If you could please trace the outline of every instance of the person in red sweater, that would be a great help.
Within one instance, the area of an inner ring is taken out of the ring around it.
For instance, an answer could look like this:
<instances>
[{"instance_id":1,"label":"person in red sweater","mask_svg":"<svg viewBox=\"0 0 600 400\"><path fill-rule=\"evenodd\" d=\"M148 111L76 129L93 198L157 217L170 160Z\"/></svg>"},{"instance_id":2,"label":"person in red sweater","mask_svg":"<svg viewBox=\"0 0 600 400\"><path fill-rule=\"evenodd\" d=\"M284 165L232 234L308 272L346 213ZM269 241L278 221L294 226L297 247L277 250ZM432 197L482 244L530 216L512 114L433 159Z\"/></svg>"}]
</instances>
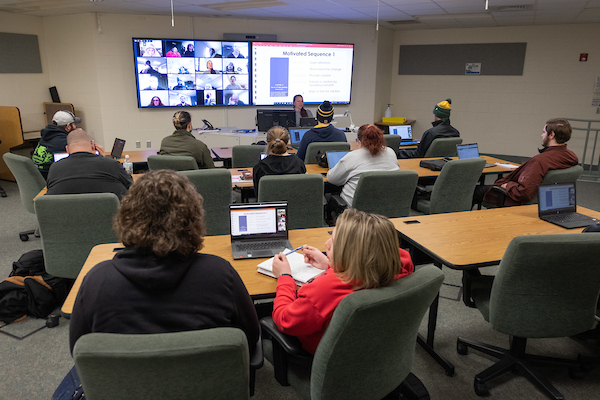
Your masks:
<instances>
[{"instance_id":1,"label":"person in red sweater","mask_svg":"<svg viewBox=\"0 0 600 400\"><path fill-rule=\"evenodd\" d=\"M330 322L336 307L343 298L354 291L388 286L396 280L408 275L415 271L409 253L399 247L397 231L391 221L385 217L348 208L338 219L331 238L326 241L327 255L312 246L304 246L302 250L307 263L326 271L297 290L286 256L282 252L275 256L273 263L273 273L278 279L273 311L273 319L279 330L284 333L298 337L304 349L313 355Z\"/></svg>"}]
</instances>

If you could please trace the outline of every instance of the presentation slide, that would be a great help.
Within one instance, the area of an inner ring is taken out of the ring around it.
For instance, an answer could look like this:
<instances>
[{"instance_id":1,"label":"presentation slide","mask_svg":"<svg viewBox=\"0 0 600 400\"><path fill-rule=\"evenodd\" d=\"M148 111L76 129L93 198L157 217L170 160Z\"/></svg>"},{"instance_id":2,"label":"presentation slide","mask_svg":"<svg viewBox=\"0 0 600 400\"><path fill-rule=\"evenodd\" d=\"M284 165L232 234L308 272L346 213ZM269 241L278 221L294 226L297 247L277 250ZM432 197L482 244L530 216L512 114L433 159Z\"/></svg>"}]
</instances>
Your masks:
<instances>
[{"instance_id":1,"label":"presentation slide","mask_svg":"<svg viewBox=\"0 0 600 400\"><path fill-rule=\"evenodd\" d=\"M321 104L325 99L335 104L349 104L351 93L353 58L353 44L280 43L276 42L252 42L253 102L256 105L264 106L269 105L292 105L295 94L302 94L305 104Z\"/></svg>"},{"instance_id":2,"label":"presentation slide","mask_svg":"<svg viewBox=\"0 0 600 400\"><path fill-rule=\"evenodd\" d=\"M244 210L236 211L232 210L231 227L231 235L234 236L271 233L276 233L276 208L262 208L264 209Z\"/></svg>"}]
</instances>

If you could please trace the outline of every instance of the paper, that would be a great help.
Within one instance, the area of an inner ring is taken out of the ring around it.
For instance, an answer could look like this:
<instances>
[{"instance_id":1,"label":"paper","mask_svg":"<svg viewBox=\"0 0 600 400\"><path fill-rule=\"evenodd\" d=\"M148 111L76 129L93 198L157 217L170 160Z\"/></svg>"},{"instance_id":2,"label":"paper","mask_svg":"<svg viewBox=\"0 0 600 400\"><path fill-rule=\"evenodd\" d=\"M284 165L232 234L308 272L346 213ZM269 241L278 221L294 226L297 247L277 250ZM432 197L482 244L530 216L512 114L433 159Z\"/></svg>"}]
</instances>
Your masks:
<instances>
[{"instance_id":1,"label":"paper","mask_svg":"<svg viewBox=\"0 0 600 400\"><path fill-rule=\"evenodd\" d=\"M319 275L325 272L324 270L314 267L311 265L304 262L304 255L295 252L286 256L290 265L292 276L296 282L300 286ZM274 277L272 270L273 257L257 265L258 266L258 272L269 276ZM287 248L282 252L286 253L292 250Z\"/></svg>"},{"instance_id":2,"label":"paper","mask_svg":"<svg viewBox=\"0 0 600 400\"><path fill-rule=\"evenodd\" d=\"M498 163L498 162L494 165L501 167L511 169L515 169L519 167L520 166L512 164L504 163Z\"/></svg>"},{"instance_id":3,"label":"paper","mask_svg":"<svg viewBox=\"0 0 600 400\"><path fill-rule=\"evenodd\" d=\"M244 181L241 179L241 175L232 175L232 182L239 182Z\"/></svg>"}]
</instances>

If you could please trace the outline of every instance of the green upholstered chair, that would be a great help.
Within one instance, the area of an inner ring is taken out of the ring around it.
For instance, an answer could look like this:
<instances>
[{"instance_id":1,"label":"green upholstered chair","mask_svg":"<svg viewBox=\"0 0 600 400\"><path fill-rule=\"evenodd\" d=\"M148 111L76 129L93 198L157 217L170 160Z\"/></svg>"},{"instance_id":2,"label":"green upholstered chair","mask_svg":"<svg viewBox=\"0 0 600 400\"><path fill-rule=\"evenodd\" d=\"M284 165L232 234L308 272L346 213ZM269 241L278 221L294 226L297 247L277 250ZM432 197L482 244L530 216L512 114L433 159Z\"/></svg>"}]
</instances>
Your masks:
<instances>
[{"instance_id":1,"label":"green upholstered chair","mask_svg":"<svg viewBox=\"0 0 600 400\"><path fill-rule=\"evenodd\" d=\"M328 151L350 151L350 144L346 142L311 142L307 147L304 162L306 164L317 164L316 157L317 153L320 151L322 154Z\"/></svg>"},{"instance_id":2,"label":"green upholstered chair","mask_svg":"<svg viewBox=\"0 0 600 400\"><path fill-rule=\"evenodd\" d=\"M402 137L399 135L383 134L384 138L386 142L386 145L391 148L397 153L399 149L401 141L402 141Z\"/></svg>"},{"instance_id":3,"label":"green upholstered chair","mask_svg":"<svg viewBox=\"0 0 600 400\"><path fill-rule=\"evenodd\" d=\"M232 184L230 171L226 169L215 168L180 172L181 174L186 175L195 186L197 190L202 196L204 200L203 207L205 211L205 219L207 227L207 235L222 235L230 233L230 226L229 205L232 201Z\"/></svg>"},{"instance_id":4,"label":"green upholstered chair","mask_svg":"<svg viewBox=\"0 0 600 400\"><path fill-rule=\"evenodd\" d=\"M340 302L326 331L317 348L314 358L302 349L297 338L286 335L278 331L271 317L261 319L265 357L274 364L276 378L280 384L292 386L304 399L381 399L396 389L411 372L418 329L425 313L436 296L444 278L442 271L433 265L426 265L410 275L395 282L390 287L361 290L348 295Z\"/></svg>"},{"instance_id":5,"label":"green upholstered chair","mask_svg":"<svg viewBox=\"0 0 600 400\"><path fill-rule=\"evenodd\" d=\"M289 174L285 175L268 175L261 178L259 182L258 202L269 202L286 201L288 204L288 228L293 229L317 227L324 227L324 186L322 176L317 174Z\"/></svg>"},{"instance_id":6,"label":"green upholstered chair","mask_svg":"<svg viewBox=\"0 0 600 400\"><path fill-rule=\"evenodd\" d=\"M418 174L414 171L399 171L375 171L362 173L358 182L351 207L365 212L383 215L389 218L404 217L409 215L411 204L418 180ZM338 213L348 206L341 196L334 194L332 198Z\"/></svg>"},{"instance_id":7,"label":"green upholstered chair","mask_svg":"<svg viewBox=\"0 0 600 400\"><path fill-rule=\"evenodd\" d=\"M30 158L10 153L4 153L3 158L16 180L19 189L21 201L23 205L30 213L34 214L34 199L41 190L46 186L46 182L36 166ZM37 230L31 230L20 232L19 236L22 241L27 241L30 235L35 234ZM35 235L39 238L39 233Z\"/></svg>"},{"instance_id":8,"label":"green upholstered chair","mask_svg":"<svg viewBox=\"0 0 600 400\"><path fill-rule=\"evenodd\" d=\"M266 152L265 146L259 145L237 145L232 147L232 168L251 168L255 166L261 159L261 154Z\"/></svg>"},{"instance_id":9,"label":"green upholstered chair","mask_svg":"<svg viewBox=\"0 0 600 400\"><path fill-rule=\"evenodd\" d=\"M112 193L85 194L45 195L35 200L35 209L40 231L46 270L50 274L57 277L76 279L91 249L96 245L104 243L113 243L118 241L117 237L112 228L112 221L117 212L119 201L116 195Z\"/></svg>"},{"instance_id":10,"label":"green upholstered chair","mask_svg":"<svg viewBox=\"0 0 600 400\"><path fill-rule=\"evenodd\" d=\"M462 144L462 139L457 137L452 137L448 138L438 138L433 141L425 153L424 157L453 157L457 156L457 150L456 146Z\"/></svg>"},{"instance_id":11,"label":"green upholstered chair","mask_svg":"<svg viewBox=\"0 0 600 400\"><path fill-rule=\"evenodd\" d=\"M74 346L73 357L86 397L92 400L137 399L141 400L154 399L249 399L249 354L246 336L240 329L226 327L184 332L153 334L129 334L93 333L82 336Z\"/></svg>"},{"instance_id":12,"label":"green upholstered chair","mask_svg":"<svg viewBox=\"0 0 600 400\"><path fill-rule=\"evenodd\" d=\"M485 276L472 278L470 294L485 320L489 322L494 330L510 336L510 350L461 338L457 342L457 351L466 355L469 347L500 359L497 363L475 376L475 391L479 396L490 394L485 383L507 372L518 370L519 374L537 386L549 397L559 399L564 398L535 367L540 366L567 367L576 375L580 373L578 361L526 354L527 338L548 338L567 337L586 331L592 327L600 288L600 269L597 264L600 257L600 233L536 235L515 237L508 245L495 277ZM522 398L528 397L523 393Z\"/></svg>"},{"instance_id":13,"label":"green upholstered chair","mask_svg":"<svg viewBox=\"0 0 600 400\"><path fill-rule=\"evenodd\" d=\"M435 182L429 199L418 199L416 203L416 207L418 211L428 214L467 211L471 209L474 189L483 171L485 164L485 159L481 158L472 158L474 159L454 160L450 161L445 164Z\"/></svg>"},{"instance_id":14,"label":"green upholstered chair","mask_svg":"<svg viewBox=\"0 0 600 400\"><path fill-rule=\"evenodd\" d=\"M156 155L150 155L147 160L148 164L148 168L151 170L168 169L176 171L197 170L198 166L196 161L193 157L189 156Z\"/></svg>"}]
</instances>

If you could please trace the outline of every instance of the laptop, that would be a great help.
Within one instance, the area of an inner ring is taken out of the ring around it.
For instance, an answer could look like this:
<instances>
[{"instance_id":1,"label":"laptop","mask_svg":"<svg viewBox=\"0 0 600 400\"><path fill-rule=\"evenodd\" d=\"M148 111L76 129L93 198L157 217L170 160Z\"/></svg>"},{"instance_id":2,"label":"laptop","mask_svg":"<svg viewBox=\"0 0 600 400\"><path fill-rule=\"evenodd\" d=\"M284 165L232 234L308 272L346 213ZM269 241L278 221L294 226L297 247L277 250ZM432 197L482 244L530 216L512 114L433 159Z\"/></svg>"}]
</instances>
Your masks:
<instances>
[{"instance_id":1,"label":"laptop","mask_svg":"<svg viewBox=\"0 0 600 400\"><path fill-rule=\"evenodd\" d=\"M300 126L303 127L312 127L318 124L315 118L313 117L301 117L300 120Z\"/></svg>"},{"instance_id":2,"label":"laptop","mask_svg":"<svg viewBox=\"0 0 600 400\"><path fill-rule=\"evenodd\" d=\"M272 257L287 248L292 248L288 238L288 220L287 202L280 202L276 203L258 203L230 204L231 247L234 259L244 259Z\"/></svg>"},{"instance_id":3,"label":"laptop","mask_svg":"<svg viewBox=\"0 0 600 400\"><path fill-rule=\"evenodd\" d=\"M461 159L479 158L480 156L477 142L472 144L463 144L457 145L458 158ZM496 164L486 163L484 168L492 167Z\"/></svg>"},{"instance_id":4,"label":"laptop","mask_svg":"<svg viewBox=\"0 0 600 400\"><path fill-rule=\"evenodd\" d=\"M412 133L412 129L411 125L398 125L396 126L389 126L389 134L395 135L399 135L401 137L402 141L413 141Z\"/></svg>"},{"instance_id":5,"label":"laptop","mask_svg":"<svg viewBox=\"0 0 600 400\"><path fill-rule=\"evenodd\" d=\"M560 226L568 229L585 227L600 222L596 219L576 212L576 191L574 182L569 183L543 184L538 185L538 214L540 219Z\"/></svg>"},{"instance_id":6,"label":"laptop","mask_svg":"<svg viewBox=\"0 0 600 400\"><path fill-rule=\"evenodd\" d=\"M121 158L126 141L122 139L116 138L115 139L111 153L111 158L116 159Z\"/></svg>"},{"instance_id":7,"label":"laptop","mask_svg":"<svg viewBox=\"0 0 600 400\"><path fill-rule=\"evenodd\" d=\"M327 151L326 153L327 155L328 165L330 169L334 167L343 157L349 153L351 152L349 151Z\"/></svg>"},{"instance_id":8,"label":"laptop","mask_svg":"<svg viewBox=\"0 0 600 400\"><path fill-rule=\"evenodd\" d=\"M60 160L69 156L69 153L65 152L60 152L62 153L53 153L53 161L56 162Z\"/></svg>"},{"instance_id":9,"label":"laptop","mask_svg":"<svg viewBox=\"0 0 600 400\"><path fill-rule=\"evenodd\" d=\"M291 143L290 143L293 148L299 148L301 140L305 133L311 129L313 128L289 128L290 136Z\"/></svg>"}]
</instances>

